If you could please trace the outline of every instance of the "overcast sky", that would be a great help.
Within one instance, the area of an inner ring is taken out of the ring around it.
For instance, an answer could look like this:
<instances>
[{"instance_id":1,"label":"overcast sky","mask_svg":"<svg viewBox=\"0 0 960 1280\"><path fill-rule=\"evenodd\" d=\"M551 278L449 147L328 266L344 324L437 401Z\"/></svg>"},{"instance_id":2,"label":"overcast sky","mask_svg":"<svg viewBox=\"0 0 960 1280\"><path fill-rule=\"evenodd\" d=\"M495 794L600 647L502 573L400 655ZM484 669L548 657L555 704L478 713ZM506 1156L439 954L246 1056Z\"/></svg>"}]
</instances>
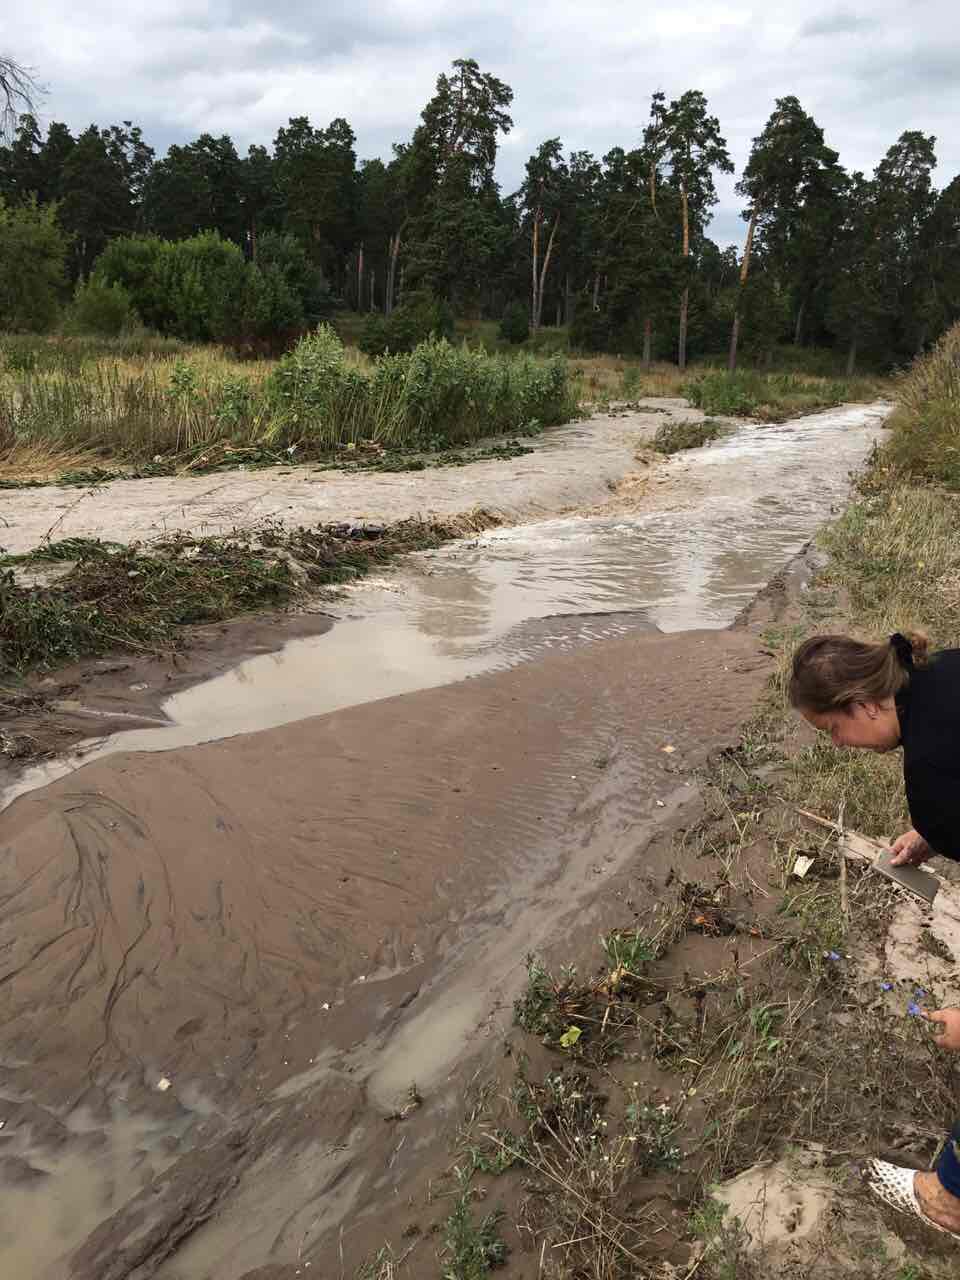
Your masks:
<instances>
[{"instance_id":1,"label":"overcast sky","mask_svg":"<svg viewBox=\"0 0 960 1280\"><path fill-rule=\"evenodd\" d=\"M957 0L765 0L672 0L658 5L629 0L379 0L274 0L273 10L249 0L90 0L36 0L17 6L6 0L0 19L0 52L33 66L49 89L41 117L64 120L74 129L132 119L158 151L203 132L229 133L242 151L252 141L268 143L290 115L307 115L318 125L344 115L357 133L359 157L389 156L391 142L409 138L437 77L457 57L471 57L512 86L514 129L502 146L499 176L506 191L518 186L526 158L544 138L559 136L568 149L588 149L600 156L614 145L634 146L647 119L650 93L660 87L672 98L690 87L705 91L740 169L777 96L793 93L815 117L846 167L870 170L903 129L920 129L938 136L939 186L960 171L960 7ZM711 235L721 243L740 238L739 203L726 179Z\"/></svg>"}]
</instances>

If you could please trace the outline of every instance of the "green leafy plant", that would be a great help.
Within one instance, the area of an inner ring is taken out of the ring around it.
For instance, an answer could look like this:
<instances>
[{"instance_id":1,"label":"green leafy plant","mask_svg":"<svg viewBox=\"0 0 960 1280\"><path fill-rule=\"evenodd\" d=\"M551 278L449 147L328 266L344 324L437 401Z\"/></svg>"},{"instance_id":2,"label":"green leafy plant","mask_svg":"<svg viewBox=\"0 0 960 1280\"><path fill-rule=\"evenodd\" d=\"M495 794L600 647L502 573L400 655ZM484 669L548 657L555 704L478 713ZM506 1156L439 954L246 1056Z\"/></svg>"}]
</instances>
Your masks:
<instances>
[{"instance_id":1,"label":"green leafy plant","mask_svg":"<svg viewBox=\"0 0 960 1280\"><path fill-rule=\"evenodd\" d=\"M471 1213L469 1193L465 1191L459 1198L455 1207L443 1226L443 1280L481 1280L493 1270L505 1266L507 1258L507 1247L496 1230L504 1215L500 1212L489 1214L477 1222Z\"/></svg>"}]
</instances>

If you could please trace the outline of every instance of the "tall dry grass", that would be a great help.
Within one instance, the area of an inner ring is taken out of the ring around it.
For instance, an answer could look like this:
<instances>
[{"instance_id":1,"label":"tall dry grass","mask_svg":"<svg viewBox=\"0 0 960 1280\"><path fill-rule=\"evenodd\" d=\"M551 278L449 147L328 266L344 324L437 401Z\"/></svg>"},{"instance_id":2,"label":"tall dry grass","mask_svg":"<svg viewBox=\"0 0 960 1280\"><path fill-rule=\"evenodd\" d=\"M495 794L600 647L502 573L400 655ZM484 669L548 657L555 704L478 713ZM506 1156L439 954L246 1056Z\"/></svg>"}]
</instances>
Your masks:
<instances>
[{"instance_id":1,"label":"tall dry grass","mask_svg":"<svg viewBox=\"0 0 960 1280\"><path fill-rule=\"evenodd\" d=\"M577 408L564 360L490 354L431 340L407 355L386 356L371 362L345 347L325 325L278 362L236 363L218 348L175 347L171 353L98 350L90 346L0 340L0 453L9 460L29 451L63 457L91 451L135 462L174 457L225 442L239 447L297 448L302 456L324 454L368 439L394 449L434 448L568 420Z\"/></svg>"},{"instance_id":2,"label":"tall dry grass","mask_svg":"<svg viewBox=\"0 0 960 1280\"><path fill-rule=\"evenodd\" d=\"M918 479L939 482L952 489L960 489L960 322L947 332L932 351L917 360L900 382L898 388L898 407L891 420L891 437L883 453L883 460L897 473Z\"/></svg>"}]
</instances>

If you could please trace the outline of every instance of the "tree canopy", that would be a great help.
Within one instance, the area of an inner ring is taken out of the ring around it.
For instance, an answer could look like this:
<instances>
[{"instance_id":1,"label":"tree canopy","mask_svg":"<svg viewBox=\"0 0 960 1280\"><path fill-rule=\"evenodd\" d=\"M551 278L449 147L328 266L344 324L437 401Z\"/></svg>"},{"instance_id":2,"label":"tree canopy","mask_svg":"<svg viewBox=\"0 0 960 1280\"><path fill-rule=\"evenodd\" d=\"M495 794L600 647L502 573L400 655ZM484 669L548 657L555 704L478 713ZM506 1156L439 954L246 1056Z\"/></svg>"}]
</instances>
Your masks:
<instances>
[{"instance_id":1,"label":"tree canopy","mask_svg":"<svg viewBox=\"0 0 960 1280\"><path fill-rule=\"evenodd\" d=\"M743 351L755 359L778 343L832 345L889 366L911 358L960 316L960 177L935 186L935 139L915 129L900 134L869 176L847 172L818 124L794 96L780 97L755 140L737 184L746 226L742 246L719 246L709 238L719 176L734 171L720 122L701 89L690 88L670 101L657 91L636 137L613 141L604 156L567 148L558 136L534 145L518 190L503 192L496 176L500 148L513 129L513 90L471 58L460 58L441 74L409 136L398 140L387 157L359 159L354 131L345 116L324 124L299 115L242 155L231 137L205 133L158 156L131 120L74 132L55 118L42 131L33 109L39 89L30 72L0 57L0 114L10 127L0 145L0 191L12 237L10 211L31 210L61 233L63 292L99 272L105 287L128 290L144 323L172 324L156 275L137 285L116 275L117 254L129 274L163 242L193 246L170 252L164 261L198 264L229 251L233 283L218 303L221 328L228 294L242 331L311 323L331 303L388 317L406 296L429 297L461 314L499 318L523 304L531 328L567 323L577 344L677 360L727 347L732 365ZM210 333L211 317L191 319L180 283L181 329Z\"/></svg>"}]
</instances>

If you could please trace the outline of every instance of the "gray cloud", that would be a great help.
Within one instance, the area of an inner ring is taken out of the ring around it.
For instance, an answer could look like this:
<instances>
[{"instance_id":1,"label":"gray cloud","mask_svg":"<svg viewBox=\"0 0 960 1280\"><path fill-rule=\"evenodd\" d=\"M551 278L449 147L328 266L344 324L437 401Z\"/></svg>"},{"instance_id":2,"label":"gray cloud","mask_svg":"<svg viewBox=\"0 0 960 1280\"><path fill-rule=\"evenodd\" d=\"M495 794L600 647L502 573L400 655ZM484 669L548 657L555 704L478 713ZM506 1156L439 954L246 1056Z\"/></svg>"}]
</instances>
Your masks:
<instances>
[{"instance_id":1,"label":"gray cloud","mask_svg":"<svg viewBox=\"0 0 960 1280\"><path fill-rule=\"evenodd\" d=\"M799 17L794 0L688 0L661 10L638 7L633 0L554 0L548 14L531 0L293 0L269 10L253 0L129 0L123 12L110 0L88 0L82 8L62 0L35 0L4 16L2 49L37 67L51 91L42 111L46 119L63 119L74 128L132 118L158 150L206 131L231 134L241 151L252 142L268 142L291 115L306 115L319 124L344 115L357 132L359 156L390 155L391 143L409 138L439 74L458 56L471 56L514 88L514 132L502 145L499 175L505 191L517 188L527 156L547 137L560 136L568 149L588 149L601 156L615 145L633 146L641 136L653 90L660 88L671 98L694 86L706 92L740 170L777 97L793 93L814 116L848 168L870 171L904 128L921 129L940 137L941 186L960 169L960 142L953 124L960 109L960 32L954 16L955 0L923 0L921 33L918 0L870 0L869 12L828 0L807 0ZM713 233L722 244L742 236L734 178L723 178Z\"/></svg>"},{"instance_id":2,"label":"gray cloud","mask_svg":"<svg viewBox=\"0 0 960 1280\"><path fill-rule=\"evenodd\" d=\"M832 35L855 35L877 30L881 25L880 20L875 17L859 14L843 9L839 9L810 19L802 26L800 34L804 37L820 37Z\"/></svg>"}]
</instances>

